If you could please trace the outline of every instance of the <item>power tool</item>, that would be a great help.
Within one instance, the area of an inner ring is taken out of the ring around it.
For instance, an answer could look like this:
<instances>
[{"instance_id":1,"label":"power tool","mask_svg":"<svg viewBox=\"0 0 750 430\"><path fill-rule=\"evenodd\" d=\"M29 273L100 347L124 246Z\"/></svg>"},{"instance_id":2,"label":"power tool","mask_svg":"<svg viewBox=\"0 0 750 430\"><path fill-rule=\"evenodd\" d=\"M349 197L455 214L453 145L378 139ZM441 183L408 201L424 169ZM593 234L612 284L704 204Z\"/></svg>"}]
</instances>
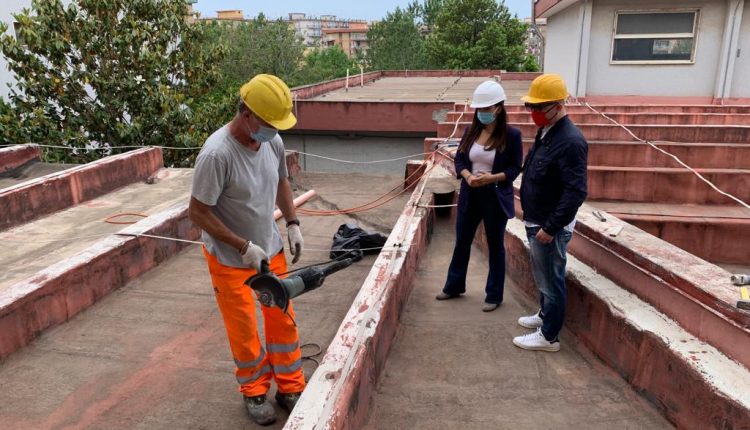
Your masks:
<instances>
[{"instance_id":1,"label":"power tool","mask_svg":"<svg viewBox=\"0 0 750 430\"><path fill-rule=\"evenodd\" d=\"M271 272L267 261L262 261L260 271L246 280L245 284L255 291L261 304L268 307L276 306L282 309L286 314L290 299L313 290L321 286L327 276L349 266L355 261L354 256L314 265L303 269L281 280L275 273Z\"/></svg>"}]
</instances>

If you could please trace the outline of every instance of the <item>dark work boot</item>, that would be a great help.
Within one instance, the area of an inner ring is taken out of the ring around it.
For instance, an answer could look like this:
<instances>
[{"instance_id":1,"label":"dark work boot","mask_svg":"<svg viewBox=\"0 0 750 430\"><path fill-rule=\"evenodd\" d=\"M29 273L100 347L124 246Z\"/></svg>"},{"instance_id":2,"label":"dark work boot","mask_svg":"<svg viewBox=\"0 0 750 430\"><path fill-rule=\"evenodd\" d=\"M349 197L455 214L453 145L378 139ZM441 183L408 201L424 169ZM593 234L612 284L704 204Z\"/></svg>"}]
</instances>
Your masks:
<instances>
[{"instance_id":1,"label":"dark work boot","mask_svg":"<svg viewBox=\"0 0 750 430\"><path fill-rule=\"evenodd\" d=\"M288 411L291 412L299 399L302 393L284 393L276 392L275 399L278 404L283 407Z\"/></svg>"},{"instance_id":2,"label":"dark work boot","mask_svg":"<svg viewBox=\"0 0 750 430\"><path fill-rule=\"evenodd\" d=\"M276 421L276 414L271 402L267 400L266 395L249 397L245 396L244 399L246 407L251 418L254 422L260 425L270 425Z\"/></svg>"}]
</instances>

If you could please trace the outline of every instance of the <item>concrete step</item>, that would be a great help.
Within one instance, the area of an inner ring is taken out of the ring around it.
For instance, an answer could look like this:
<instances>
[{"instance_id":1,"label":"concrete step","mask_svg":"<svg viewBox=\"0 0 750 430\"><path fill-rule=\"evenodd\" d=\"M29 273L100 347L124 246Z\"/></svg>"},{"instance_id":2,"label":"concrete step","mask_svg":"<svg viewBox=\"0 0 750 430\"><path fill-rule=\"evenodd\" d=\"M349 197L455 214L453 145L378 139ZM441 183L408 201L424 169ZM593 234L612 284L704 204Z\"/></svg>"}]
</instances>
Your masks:
<instances>
[{"instance_id":1,"label":"concrete step","mask_svg":"<svg viewBox=\"0 0 750 430\"><path fill-rule=\"evenodd\" d=\"M629 125L628 128L637 136L642 139L652 141L681 142L697 143L706 142L741 143L747 144L750 140L750 126L684 125ZM587 140L598 141L637 141L634 137L622 128L613 124L577 124L579 128ZM443 138L452 136L461 137L464 131L472 123L463 121L458 123L444 122L438 123L437 132L437 138ZM511 125L521 130L523 136L531 137L536 135L538 129L534 123L511 123Z\"/></svg>"},{"instance_id":2,"label":"concrete step","mask_svg":"<svg viewBox=\"0 0 750 430\"><path fill-rule=\"evenodd\" d=\"M600 112L611 113L687 113L710 114L741 114L745 115L750 114L750 106L744 105L695 105L643 104L592 104L591 106ZM570 113L591 112L590 108L584 105L578 104L569 104L565 107ZM521 104L514 103L506 105L508 112L526 112L525 107ZM457 112L465 111L472 112L473 109L462 103L456 103L454 107Z\"/></svg>"},{"instance_id":3,"label":"concrete step","mask_svg":"<svg viewBox=\"0 0 750 430\"><path fill-rule=\"evenodd\" d=\"M750 211L738 205L727 206L723 205L691 205L656 203L631 203L596 201L589 200L588 203L680 248L715 264L735 264L742 265L750 263L747 251L750 240Z\"/></svg>"},{"instance_id":4,"label":"concrete step","mask_svg":"<svg viewBox=\"0 0 750 430\"><path fill-rule=\"evenodd\" d=\"M627 202L730 205L736 202L717 192L693 173L685 169L671 168L640 168L588 165L588 198L592 200L603 200ZM732 169L695 169L720 189L746 202L750 202L750 170Z\"/></svg>"},{"instance_id":5,"label":"concrete step","mask_svg":"<svg viewBox=\"0 0 750 430\"><path fill-rule=\"evenodd\" d=\"M590 165L614 166L619 167L665 167L678 168L682 167L676 160L645 143L635 141L614 142L588 141L588 161ZM691 167L697 168L720 169L747 169L750 165L750 145L729 143L671 143L656 145L660 148L676 156ZM424 152L430 152L435 149L435 145L445 143L445 138L427 138L424 142ZM528 154L530 148L533 144L533 138L527 138L523 140L524 154ZM452 143L458 143L458 140L451 140Z\"/></svg>"},{"instance_id":6,"label":"concrete step","mask_svg":"<svg viewBox=\"0 0 750 430\"><path fill-rule=\"evenodd\" d=\"M656 113L613 113L607 112L606 115L613 120L624 125L646 124L653 125L750 125L750 114L698 113L670 113L666 112ZM577 124L613 124L610 120L599 114L591 111L576 111L568 113L571 120ZM512 123L521 123L528 122L531 116L527 111L508 110L508 120ZM461 112L449 112L446 117L445 122L454 122L460 119L464 121L470 121L473 114Z\"/></svg>"}]
</instances>

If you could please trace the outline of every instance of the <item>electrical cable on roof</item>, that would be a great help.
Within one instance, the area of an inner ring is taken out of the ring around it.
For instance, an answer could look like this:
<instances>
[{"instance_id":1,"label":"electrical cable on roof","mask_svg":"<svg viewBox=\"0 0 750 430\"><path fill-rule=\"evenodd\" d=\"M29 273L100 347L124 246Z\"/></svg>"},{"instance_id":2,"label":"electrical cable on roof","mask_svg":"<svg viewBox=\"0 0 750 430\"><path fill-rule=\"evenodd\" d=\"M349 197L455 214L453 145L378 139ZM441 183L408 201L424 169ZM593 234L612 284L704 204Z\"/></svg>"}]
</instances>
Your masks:
<instances>
[{"instance_id":1,"label":"electrical cable on roof","mask_svg":"<svg viewBox=\"0 0 750 430\"><path fill-rule=\"evenodd\" d=\"M588 103L584 102L583 104L596 113L622 128L634 138L639 141L647 144L655 149L672 158L716 191L721 194L735 201L746 208L750 209L750 205L735 196L721 190L717 186L707 179L694 169L685 163L678 157L661 148L660 148L650 141L642 139L633 133L629 128L603 113L594 108ZM657 141L663 143L677 143L679 142Z\"/></svg>"}]
</instances>

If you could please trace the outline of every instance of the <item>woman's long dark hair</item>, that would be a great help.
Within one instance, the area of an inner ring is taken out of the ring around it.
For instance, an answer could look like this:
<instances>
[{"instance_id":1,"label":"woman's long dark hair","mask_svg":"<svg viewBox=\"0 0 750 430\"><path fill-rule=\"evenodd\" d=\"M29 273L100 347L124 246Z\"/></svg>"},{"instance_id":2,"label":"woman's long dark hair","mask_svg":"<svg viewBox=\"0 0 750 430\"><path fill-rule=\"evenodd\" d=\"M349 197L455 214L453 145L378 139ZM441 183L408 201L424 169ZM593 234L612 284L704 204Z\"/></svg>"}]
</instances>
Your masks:
<instances>
[{"instance_id":1,"label":"woman's long dark hair","mask_svg":"<svg viewBox=\"0 0 750 430\"><path fill-rule=\"evenodd\" d=\"M495 122L495 127L490 137L489 145L485 147L486 151L495 150L501 152L505 149L507 137L507 113L504 106L504 101L493 106L496 107L500 106L501 110L497 114ZM475 111L472 123L468 131L464 136L458 148L458 152L468 152L472 145L480 135L485 125L481 123L478 119L477 111Z\"/></svg>"}]
</instances>

